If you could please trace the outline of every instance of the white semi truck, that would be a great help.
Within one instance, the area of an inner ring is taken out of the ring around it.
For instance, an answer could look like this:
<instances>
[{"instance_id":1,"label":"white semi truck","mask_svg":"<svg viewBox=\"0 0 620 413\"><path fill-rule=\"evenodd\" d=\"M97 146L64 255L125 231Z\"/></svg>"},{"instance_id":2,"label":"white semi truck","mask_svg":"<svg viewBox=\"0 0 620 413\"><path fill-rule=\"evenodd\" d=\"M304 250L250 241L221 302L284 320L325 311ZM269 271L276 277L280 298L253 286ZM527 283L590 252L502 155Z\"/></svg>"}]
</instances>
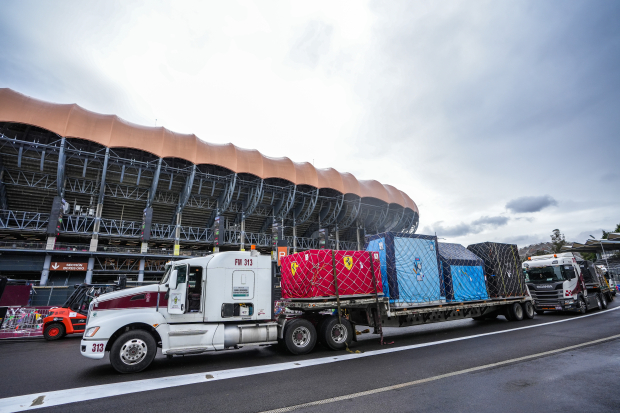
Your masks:
<instances>
[{"instance_id":1,"label":"white semi truck","mask_svg":"<svg viewBox=\"0 0 620 413\"><path fill-rule=\"evenodd\" d=\"M229 349L249 345L264 345L279 344L295 355L311 352L318 340L333 350L343 349L356 339L354 324L374 327L376 333L382 333L382 326L398 327L468 318L480 320L505 315L510 321L534 317L534 310L530 296L490 299L477 301L421 305L409 308L390 308L389 300L379 295L356 297L339 297L321 300L287 300L285 306L291 311L276 316L274 308L278 299L276 267L270 256L252 252L223 252L204 257L176 261L168 266L160 284L137 287L101 295L91 302L80 354L92 359L100 359L109 351L111 365L121 373L139 372L151 363L159 348L168 357ZM330 309L337 309L337 315L331 314Z\"/></svg>"},{"instance_id":2,"label":"white semi truck","mask_svg":"<svg viewBox=\"0 0 620 413\"><path fill-rule=\"evenodd\" d=\"M606 308L608 300L613 299L609 287L605 287L596 280L596 273L589 278L584 276L582 269L590 271L591 263L586 261L578 261L572 253L559 253L531 257L521 264L526 277L527 286L534 301L535 311L539 314L549 311L573 311L583 313L594 308L602 309Z\"/></svg>"}]
</instances>

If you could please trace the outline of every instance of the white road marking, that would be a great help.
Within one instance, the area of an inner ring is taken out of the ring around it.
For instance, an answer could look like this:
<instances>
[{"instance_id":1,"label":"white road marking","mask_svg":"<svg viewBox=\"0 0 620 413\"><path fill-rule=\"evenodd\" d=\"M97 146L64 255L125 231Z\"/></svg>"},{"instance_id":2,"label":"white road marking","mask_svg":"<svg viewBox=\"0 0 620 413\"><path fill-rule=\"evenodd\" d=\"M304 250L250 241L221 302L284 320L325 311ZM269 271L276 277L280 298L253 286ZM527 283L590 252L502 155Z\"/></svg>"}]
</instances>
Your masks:
<instances>
[{"instance_id":1,"label":"white road marking","mask_svg":"<svg viewBox=\"0 0 620 413\"><path fill-rule=\"evenodd\" d=\"M77 388L31 394L0 399L0 413L24 411L44 407L54 406L103 398L180 386L254 375L276 372L368 357L443 344L540 327L577 320L588 317L595 316L620 309L620 306L611 309L577 317L499 331L431 342L369 351L363 353L345 354L314 359L268 365L182 375L115 383Z\"/></svg>"},{"instance_id":2,"label":"white road marking","mask_svg":"<svg viewBox=\"0 0 620 413\"><path fill-rule=\"evenodd\" d=\"M540 353L475 367L427 378L379 388L347 395L330 398L277 409L260 412L263 413L285 413L303 408L332 403L380 393L399 389L442 379L491 368L549 355L572 350L582 347L600 343L620 338L620 334L580 344Z\"/></svg>"}]
</instances>

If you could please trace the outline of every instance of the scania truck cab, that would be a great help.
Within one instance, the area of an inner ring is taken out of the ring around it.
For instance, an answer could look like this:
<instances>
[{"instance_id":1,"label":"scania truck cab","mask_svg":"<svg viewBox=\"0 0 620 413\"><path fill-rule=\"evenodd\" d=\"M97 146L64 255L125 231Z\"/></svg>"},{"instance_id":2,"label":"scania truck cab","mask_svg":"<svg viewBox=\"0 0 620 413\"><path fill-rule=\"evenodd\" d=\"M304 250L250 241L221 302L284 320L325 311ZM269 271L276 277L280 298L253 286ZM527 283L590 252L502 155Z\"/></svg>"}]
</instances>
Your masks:
<instances>
[{"instance_id":1,"label":"scania truck cab","mask_svg":"<svg viewBox=\"0 0 620 413\"><path fill-rule=\"evenodd\" d=\"M574 311L584 313L591 308L601 308L601 302L598 294L588 294L580 268L575 257L572 253L559 253L531 257L522 264L528 287L534 301L535 311L539 314L549 311Z\"/></svg>"}]
</instances>

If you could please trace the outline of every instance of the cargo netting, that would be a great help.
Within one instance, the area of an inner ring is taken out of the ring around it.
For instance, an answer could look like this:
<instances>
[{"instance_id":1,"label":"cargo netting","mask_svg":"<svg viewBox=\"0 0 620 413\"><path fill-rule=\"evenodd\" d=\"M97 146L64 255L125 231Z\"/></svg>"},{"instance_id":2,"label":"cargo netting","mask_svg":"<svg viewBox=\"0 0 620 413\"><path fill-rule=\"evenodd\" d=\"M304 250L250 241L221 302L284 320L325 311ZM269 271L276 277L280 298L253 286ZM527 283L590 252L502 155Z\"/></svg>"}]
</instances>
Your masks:
<instances>
[{"instance_id":1,"label":"cargo netting","mask_svg":"<svg viewBox=\"0 0 620 413\"><path fill-rule=\"evenodd\" d=\"M282 298L287 299L311 299L341 297L358 297L366 295L372 296L383 294L382 278L378 253L362 251L308 250L281 258L281 274Z\"/></svg>"},{"instance_id":2,"label":"cargo netting","mask_svg":"<svg viewBox=\"0 0 620 413\"><path fill-rule=\"evenodd\" d=\"M438 243L436 236L389 232L366 237L366 250L379 255L383 291L393 307L406 307L420 305L485 300L523 296L527 294L527 290L516 245L488 242L470 245L466 248L460 244Z\"/></svg>"}]
</instances>

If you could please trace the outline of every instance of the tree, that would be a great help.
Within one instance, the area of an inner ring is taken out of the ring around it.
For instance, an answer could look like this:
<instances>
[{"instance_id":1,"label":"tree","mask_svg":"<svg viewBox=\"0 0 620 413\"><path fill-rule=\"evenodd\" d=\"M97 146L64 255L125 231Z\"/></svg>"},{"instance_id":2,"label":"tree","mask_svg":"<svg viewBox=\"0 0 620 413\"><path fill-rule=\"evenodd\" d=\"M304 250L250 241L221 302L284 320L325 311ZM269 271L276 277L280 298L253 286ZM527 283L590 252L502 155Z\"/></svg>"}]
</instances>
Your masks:
<instances>
[{"instance_id":1,"label":"tree","mask_svg":"<svg viewBox=\"0 0 620 413\"><path fill-rule=\"evenodd\" d=\"M553 245L553 252L556 253L562 252L561 251L562 246L566 245L565 236L561 233L559 229L554 229L550 237Z\"/></svg>"},{"instance_id":2,"label":"tree","mask_svg":"<svg viewBox=\"0 0 620 413\"><path fill-rule=\"evenodd\" d=\"M608 232L604 230L602 232L602 239L607 239L610 232L616 232L616 233L620 232L620 224L618 224L615 229L615 230Z\"/></svg>"}]
</instances>

